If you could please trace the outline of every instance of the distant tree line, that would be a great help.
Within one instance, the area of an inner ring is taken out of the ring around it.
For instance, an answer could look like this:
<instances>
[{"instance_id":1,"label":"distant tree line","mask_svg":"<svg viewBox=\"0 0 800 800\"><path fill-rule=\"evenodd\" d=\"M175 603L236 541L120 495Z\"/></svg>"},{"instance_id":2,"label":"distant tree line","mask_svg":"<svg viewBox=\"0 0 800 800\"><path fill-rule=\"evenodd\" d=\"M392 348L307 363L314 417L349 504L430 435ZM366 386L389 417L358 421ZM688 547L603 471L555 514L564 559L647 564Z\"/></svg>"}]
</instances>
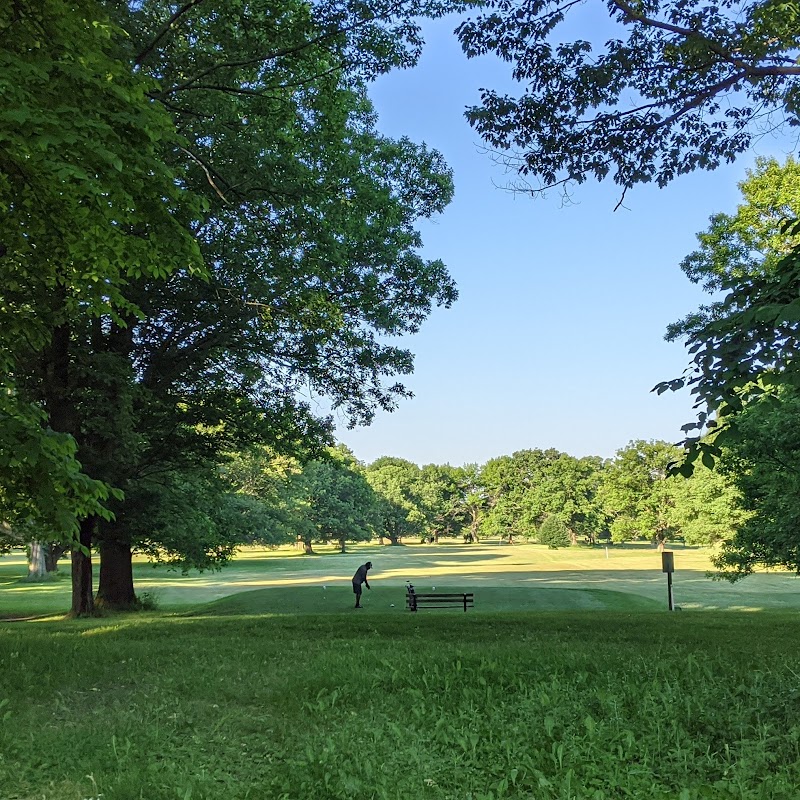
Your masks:
<instances>
[{"instance_id":1,"label":"distant tree line","mask_svg":"<svg viewBox=\"0 0 800 800\"><path fill-rule=\"evenodd\" d=\"M344 552L348 543L376 540L395 545L405 542L438 542L444 539L476 543L487 537L541 543L553 547L638 541L659 544L678 538L692 545L710 545L729 539L747 515L741 508L736 489L723 472L699 468L689 477L669 474L668 465L680 456L680 449L664 442L636 441L619 451L614 459L577 458L555 450L526 450L492 459L482 466L418 465L402 458L384 457L364 466L342 445L304 463L264 445L229 454L211 478L192 486L193 473L161 488L131 534L136 548L156 561L186 568L198 565L206 552L206 567L217 567L231 557L237 547L248 544L272 546L294 543L310 554L316 544L335 544Z\"/></svg>"}]
</instances>

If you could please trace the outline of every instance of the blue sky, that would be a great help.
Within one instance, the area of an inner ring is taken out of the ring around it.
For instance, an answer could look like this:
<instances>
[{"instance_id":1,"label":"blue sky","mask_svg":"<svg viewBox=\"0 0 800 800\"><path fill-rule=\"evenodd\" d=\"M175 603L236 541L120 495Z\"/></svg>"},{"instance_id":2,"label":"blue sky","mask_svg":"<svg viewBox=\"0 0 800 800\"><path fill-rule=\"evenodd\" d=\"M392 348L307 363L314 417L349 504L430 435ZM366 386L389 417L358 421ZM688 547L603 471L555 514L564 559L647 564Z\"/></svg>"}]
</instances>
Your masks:
<instances>
[{"instance_id":1,"label":"blue sky","mask_svg":"<svg viewBox=\"0 0 800 800\"><path fill-rule=\"evenodd\" d=\"M705 229L712 212L733 211L739 200L737 185L757 155L782 154L775 141L764 142L734 165L683 177L662 190L648 186L627 193L624 207L614 212L620 189L610 182L575 187L572 205L564 206L558 193L535 199L502 189L510 177L480 149L480 141L462 116L466 107L478 102L479 88L509 86L508 66L488 57L467 62L452 32L456 22L451 18L425 25L427 46L417 68L381 77L371 91L382 132L392 136L406 135L441 151L454 171L456 197L442 216L421 226L425 257L443 259L457 282L461 297L451 310L437 309L418 334L403 341L416 355L416 371L405 382L415 395L391 414L379 413L371 426L350 431L341 426L336 435L365 463L385 454L404 457L418 464L479 462L522 449L553 447L571 454L609 457L633 439L680 440L680 426L693 418L689 393L655 395L649 391L657 382L679 376L689 362L682 344L664 342L665 327L708 299L679 269L680 260L696 247L695 233Z\"/></svg>"}]
</instances>

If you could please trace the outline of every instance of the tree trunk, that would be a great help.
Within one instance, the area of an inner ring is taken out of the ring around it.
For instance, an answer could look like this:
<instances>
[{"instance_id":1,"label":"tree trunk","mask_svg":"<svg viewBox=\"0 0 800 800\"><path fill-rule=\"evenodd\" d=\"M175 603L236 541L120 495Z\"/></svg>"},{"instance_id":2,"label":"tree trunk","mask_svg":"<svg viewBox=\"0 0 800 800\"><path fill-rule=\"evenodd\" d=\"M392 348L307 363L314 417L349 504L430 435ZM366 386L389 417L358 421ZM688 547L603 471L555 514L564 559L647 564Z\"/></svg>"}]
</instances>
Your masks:
<instances>
[{"instance_id":1,"label":"tree trunk","mask_svg":"<svg viewBox=\"0 0 800 800\"><path fill-rule=\"evenodd\" d=\"M339 539L340 551L342 554L346 553L346 540L344 539Z\"/></svg>"},{"instance_id":2,"label":"tree trunk","mask_svg":"<svg viewBox=\"0 0 800 800\"><path fill-rule=\"evenodd\" d=\"M80 527L79 540L72 552L72 602L70 614L74 616L81 616L90 615L94 612L91 551L93 533L96 521L94 516L80 521ZM86 549L86 553L77 547L78 544Z\"/></svg>"},{"instance_id":3,"label":"tree trunk","mask_svg":"<svg viewBox=\"0 0 800 800\"><path fill-rule=\"evenodd\" d=\"M132 555L130 543L112 539L101 539L99 545L100 561L99 584L96 600L98 606L118 610L130 610L137 607L138 603L134 590L132 567Z\"/></svg>"},{"instance_id":4,"label":"tree trunk","mask_svg":"<svg viewBox=\"0 0 800 800\"><path fill-rule=\"evenodd\" d=\"M303 544L304 552L305 554L310 555L314 554L311 541L305 538L302 543Z\"/></svg>"},{"instance_id":5,"label":"tree trunk","mask_svg":"<svg viewBox=\"0 0 800 800\"><path fill-rule=\"evenodd\" d=\"M31 541L28 545L27 549L28 561L28 571L26 580L31 581L40 581L44 579L46 575L45 546L39 541Z\"/></svg>"},{"instance_id":6,"label":"tree trunk","mask_svg":"<svg viewBox=\"0 0 800 800\"><path fill-rule=\"evenodd\" d=\"M64 555L68 551L68 547L61 544L51 543L44 548L45 565L47 573L54 573L58 571L58 562Z\"/></svg>"},{"instance_id":7,"label":"tree trunk","mask_svg":"<svg viewBox=\"0 0 800 800\"><path fill-rule=\"evenodd\" d=\"M69 324L65 322L54 329L49 347L44 355L43 384L43 397L51 428L55 431L70 434L78 441L79 427L74 403L70 359L70 349L71 333ZM91 547L95 518L80 519L77 540L72 542L72 594L70 614L74 616L93 614ZM61 287L54 296L57 310L63 309L66 302L66 291ZM85 554L80 548L86 549Z\"/></svg>"}]
</instances>

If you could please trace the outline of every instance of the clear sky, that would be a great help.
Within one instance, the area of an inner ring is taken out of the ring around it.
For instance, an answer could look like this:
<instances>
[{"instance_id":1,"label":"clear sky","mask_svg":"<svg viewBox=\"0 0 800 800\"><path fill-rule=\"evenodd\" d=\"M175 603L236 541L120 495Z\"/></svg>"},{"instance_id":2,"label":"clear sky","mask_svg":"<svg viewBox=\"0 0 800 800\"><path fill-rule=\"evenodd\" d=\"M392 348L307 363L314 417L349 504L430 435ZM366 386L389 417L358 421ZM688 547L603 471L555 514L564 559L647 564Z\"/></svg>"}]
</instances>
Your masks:
<instances>
[{"instance_id":1,"label":"clear sky","mask_svg":"<svg viewBox=\"0 0 800 800\"><path fill-rule=\"evenodd\" d=\"M764 141L734 165L683 177L662 190L648 186L628 192L624 207L614 212L620 190L612 182L575 187L572 205L564 206L557 192L537 199L504 190L510 177L480 149L480 141L462 116L466 107L478 103L480 87L507 87L509 67L491 58L466 60L452 32L456 22L451 18L425 25L427 46L417 68L381 77L372 90L381 130L392 137L404 135L440 150L454 171L456 199L439 218L421 226L427 258L442 258L457 282L461 297L451 310L437 309L416 336L402 340L416 355L416 371L404 382L415 394L391 414L379 413L371 426L350 431L341 426L336 435L365 463L385 454L402 457L419 464L481 462L522 449L553 447L571 454L609 457L633 439L681 440L680 426L694 418L688 393L656 395L649 391L657 382L679 376L690 362L682 344L663 341L665 327L709 299L679 269L680 260L696 247L696 233L705 229L712 212L733 211L739 200L737 185L757 155L783 155L776 141Z\"/></svg>"}]
</instances>

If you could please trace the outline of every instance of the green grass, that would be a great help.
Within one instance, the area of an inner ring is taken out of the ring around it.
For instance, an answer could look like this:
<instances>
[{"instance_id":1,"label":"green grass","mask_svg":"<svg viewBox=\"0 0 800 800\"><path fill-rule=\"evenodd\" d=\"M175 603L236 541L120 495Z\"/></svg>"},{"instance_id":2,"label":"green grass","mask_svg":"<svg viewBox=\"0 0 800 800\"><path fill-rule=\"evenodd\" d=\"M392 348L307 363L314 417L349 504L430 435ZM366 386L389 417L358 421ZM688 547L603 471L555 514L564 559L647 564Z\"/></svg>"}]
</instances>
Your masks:
<instances>
[{"instance_id":1,"label":"green grass","mask_svg":"<svg viewBox=\"0 0 800 800\"><path fill-rule=\"evenodd\" d=\"M783 800L800 796L800 727L795 710L800 699L800 638L795 615L779 609L800 609L797 580L786 574L760 574L734 586L707 580L708 551L676 549L675 590L682 614L665 613L666 590L658 553L645 547L550 550L538 546L360 546L347 554L248 550L223 572L188 576L136 562L136 587L159 597L162 612L71 621L56 618L0 623L0 792L2 800L322 800L333 798L389 800L617 800L621 798L668 800ZM69 605L69 574L42 585L23 582L25 560L19 555L0 559L0 614L19 618L63 612ZM461 590L475 593L475 609L406 612L404 582L410 578L420 591ZM375 564L362 611L352 610L351 574L367 558Z\"/></svg>"},{"instance_id":2,"label":"green grass","mask_svg":"<svg viewBox=\"0 0 800 800\"><path fill-rule=\"evenodd\" d=\"M468 610L468 614L497 612L575 610L657 610L664 607L654 600L625 593L598 589L529 588L481 586L477 591L474 607ZM235 594L213 602L198 610L197 613L218 615L239 614L339 614L350 609L354 604L354 596L348 587L300 587L291 589L270 588ZM392 587L378 586L362 594L363 612L394 615L407 614L404 589L398 586ZM454 592L471 591L470 587L441 584L434 587L438 592ZM421 610L419 614L464 613L462 608L455 607L451 609Z\"/></svg>"},{"instance_id":3,"label":"green grass","mask_svg":"<svg viewBox=\"0 0 800 800\"><path fill-rule=\"evenodd\" d=\"M643 608L642 601L652 601L663 607L666 602L666 583L660 567L660 553L646 546L550 549L535 545L501 546L495 543L475 545L440 544L398 546L358 545L346 554L338 554L331 548L320 548L319 555L307 556L294 549L244 551L222 572L186 575L137 560L134 572L137 590L154 594L163 610L189 609L233 594L261 589L282 589L291 597L296 589L319 589L317 601L307 601L297 594L297 608L316 613L328 613L330 601L322 602L324 586L349 593L349 581L356 567L369 558L376 566L370 577L374 588L400 590L408 578L424 590L436 584L462 587L476 594L476 611L521 608L583 609L594 606L605 609ZM757 574L735 585L709 580L705 575L711 567L709 550L677 547L675 551L675 601L685 609L800 610L800 584L795 576L784 573ZM69 561L62 562L62 579L41 585L22 582L26 569L23 555L0 558L0 617L66 612L70 604ZM537 590L533 594L516 593L508 595L509 604L495 604L492 593L506 589ZM513 605L520 598L537 596L533 604ZM539 590L560 590L543 595ZM631 595L630 603L621 596Z\"/></svg>"},{"instance_id":4,"label":"green grass","mask_svg":"<svg viewBox=\"0 0 800 800\"><path fill-rule=\"evenodd\" d=\"M0 623L0 796L5 800L212 800L321 798L423 800L616 800L623 798L666 800L784 800L797 797L800 784L800 674L800 634L795 613L587 612L377 614L374 610L321 615L261 614L267 591L238 595L242 614L234 615L224 601L206 609L206 616L152 614L81 621Z\"/></svg>"}]
</instances>

